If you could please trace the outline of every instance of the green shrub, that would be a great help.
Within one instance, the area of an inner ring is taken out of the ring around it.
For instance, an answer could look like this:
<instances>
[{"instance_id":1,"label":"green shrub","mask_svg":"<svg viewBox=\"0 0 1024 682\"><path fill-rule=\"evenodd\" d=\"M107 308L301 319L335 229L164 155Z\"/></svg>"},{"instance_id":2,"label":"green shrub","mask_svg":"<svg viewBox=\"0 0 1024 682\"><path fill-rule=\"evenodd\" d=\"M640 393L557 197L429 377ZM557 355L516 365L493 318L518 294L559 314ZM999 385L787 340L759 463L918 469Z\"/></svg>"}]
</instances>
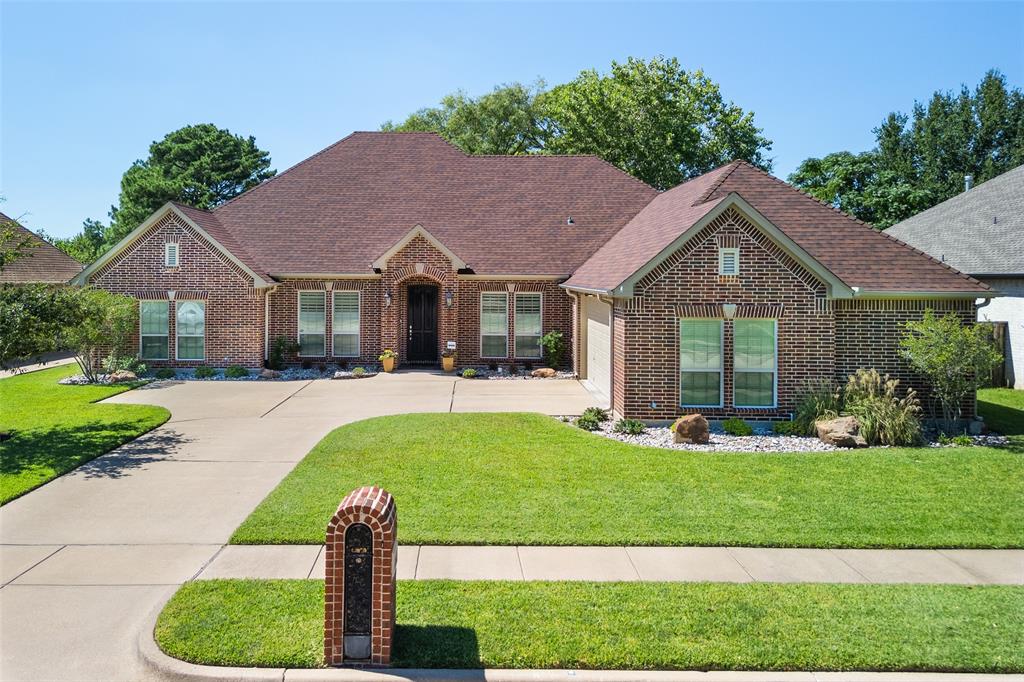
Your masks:
<instances>
[{"instance_id":1,"label":"green shrub","mask_svg":"<svg viewBox=\"0 0 1024 682\"><path fill-rule=\"evenodd\" d=\"M353 368L352 373L353 376L360 377L364 376L367 372L365 368L360 366L358 366Z\"/></svg>"},{"instance_id":2,"label":"green shrub","mask_svg":"<svg viewBox=\"0 0 1024 682\"><path fill-rule=\"evenodd\" d=\"M119 355L111 354L102 360L102 366L106 373L111 373L122 370L132 372L138 375L144 374L146 370L146 366L137 356L129 355Z\"/></svg>"},{"instance_id":3,"label":"green shrub","mask_svg":"<svg viewBox=\"0 0 1024 682\"><path fill-rule=\"evenodd\" d=\"M284 368L284 359L286 354L295 354L299 349L299 344L282 335L278 335L272 340L267 364L270 369L281 370Z\"/></svg>"},{"instance_id":4,"label":"green shrub","mask_svg":"<svg viewBox=\"0 0 1024 682\"><path fill-rule=\"evenodd\" d=\"M773 425L773 430L776 434L786 436L796 436L805 435L805 432L797 422L793 421L784 421L782 422L775 422Z\"/></svg>"},{"instance_id":5,"label":"green shrub","mask_svg":"<svg viewBox=\"0 0 1024 682\"><path fill-rule=\"evenodd\" d=\"M753 428L743 420L736 417L723 420L722 427L726 433L735 436L748 436L753 434Z\"/></svg>"},{"instance_id":6,"label":"green shrub","mask_svg":"<svg viewBox=\"0 0 1024 682\"><path fill-rule=\"evenodd\" d=\"M824 419L832 419L838 416L842 409L842 398L841 391L831 380L820 379L805 382L798 392L796 408L794 414L794 433L802 435L815 435L815 422Z\"/></svg>"},{"instance_id":7,"label":"green shrub","mask_svg":"<svg viewBox=\"0 0 1024 682\"><path fill-rule=\"evenodd\" d=\"M477 371L472 368L467 368L463 370L461 376L464 378L471 379L477 377Z\"/></svg>"},{"instance_id":8,"label":"green shrub","mask_svg":"<svg viewBox=\"0 0 1024 682\"><path fill-rule=\"evenodd\" d=\"M565 350L565 345L563 335L561 332L553 330L542 336L540 342L543 349L543 354L546 362L549 367L557 369L561 365Z\"/></svg>"},{"instance_id":9,"label":"green shrub","mask_svg":"<svg viewBox=\"0 0 1024 682\"><path fill-rule=\"evenodd\" d=\"M920 443L922 436L920 419L921 407L914 390L910 388L902 398L898 397L899 381L886 375L881 375L875 370L861 369L849 377L844 393L845 411L856 417L859 423L860 435L870 444L897 445L912 445Z\"/></svg>"},{"instance_id":10,"label":"green shrub","mask_svg":"<svg viewBox=\"0 0 1024 682\"><path fill-rule=\"evenodd\" d=\"M974 445L973 440L969 435L961 434L953 436L949 436L944 433L940 433L938 437L938 442L942 445L955 445L961 447Z\"/></svg>"},{"instance_id":11,"label":"green shrub","mask_svg":"<svg viewBox=\"0 0 1024 682\"><path fill-rule=\"evenodd\" d=\"M620 419L614 425L613 430L617 433L629 435L641 435L646 429L646 425L642 421L634 419Z\"/></svg>"},{"instance_id":12,"label":"green shrub","mask_svg":"<svg viewBox=\"0 0 1024 682\"><path fill-rule=\"evenodd\" d=\"M231 379L247 377L249 376L249 371L247 368L237 365L227 367L224 374L226 378L231 378Z\"/></svg>"},{"instance_id":13,"label":"green shrub","mask_svg":"<svg viewBox=\"0 0 1024 682\"><path fill-rule=\"evenodd\" d=\"M158 379L172 379L176 377L176 372L173 368L159 368L154 372L154 376Z\"/></svg>"},{"instance_id":14,"label":"green shrub","mask_svg":"<svg viewBox=\"0 0 1024 682\"><path fill-rule=\"evenodd\" d=\"M576 426L581 429L589 431L595 431L600 429L601 422L593 416L581 416L576 421Z\"/></svg>"},{"instance_id":15,"label":"green shrub","mask_svg":"<svg viewBox=\"0 0 1024 682\"><path fill-rule=\"evenodd\" d=\"M599 422L603 422L609 419L608 411L602 408L596 407L588 407L583 412L581 416L584 417L591 417L595 419Z\"/></svg>"},{"instance_id":16,"label":"green shrub","mask_svg":"<svg viewBox=\"0 0 1024 682\"><path fill-rule=\"evenodd\" d=\"M195 369L194 374L195 378L199 379L203 379L210 378L216 375L216 371L208 366L200 366Z\"/></svg>"}]
</instances>

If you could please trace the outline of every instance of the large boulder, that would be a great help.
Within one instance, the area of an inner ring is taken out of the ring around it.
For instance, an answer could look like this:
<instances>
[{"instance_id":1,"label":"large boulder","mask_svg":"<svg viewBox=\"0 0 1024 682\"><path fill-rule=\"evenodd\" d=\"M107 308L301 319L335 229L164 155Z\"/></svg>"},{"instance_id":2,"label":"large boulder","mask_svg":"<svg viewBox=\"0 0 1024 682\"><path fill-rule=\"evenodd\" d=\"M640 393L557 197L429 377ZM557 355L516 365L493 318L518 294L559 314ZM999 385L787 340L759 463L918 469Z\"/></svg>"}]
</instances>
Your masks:
<instances>
[{"instance_id":1,"label":"large boulder","mask_svg":"<svg viewBox=\"0 0 1024 682\"><path fill-rule=\"evenodd\" d=\"M110 383L120 383L133 382L138 380L137 375L132 371L121 369L113 372L107 376L107 381Z\"/></svg>"},{"instance_id":2,"label":"large boulder","mask_svg":"<svg viewBox=\"0 0 1024 682\"><path fill-rule=\"evenodd\" d=\"M680 443L704 444L709 442L709 424L706 418L700 414L684 415L677 419L672 428L674 443Z\"/></svg>"},{"instance_id":3,"label":"large boulder","mask_svg":"<svg viewBox=\"0 0 1024 682\"><path fill-rule=\"evenodd\" d=\"M279 371L267 368L265 368L260 371L259 376L261 379L270 380L276 379L280 377L281 373Z\"/></svg>"},{"instance_id":4,"label":"large boulder","mask_svg":"<svg viewBox=\"0 0 1024 682\"><path fill-rule=\"evenodd\" d=\"M531 376L538 378L554 378L557 374L556 370L551 368L543 367L544 368L539 368L532 371Z\"/></svg>"},{"instance_id":5,"label":"large boulder","mask_svg":"<svg viewBox=\"0 0 1024 682\"><path fill-rule=\"evenodd\" d=\"M843 416L832 419L815 421L815 427L816 433L820 440L831 445L849 448L866 447L867 443L863 437L859 435L859 423L854 416Z\"/></svg>"}]
</instances>

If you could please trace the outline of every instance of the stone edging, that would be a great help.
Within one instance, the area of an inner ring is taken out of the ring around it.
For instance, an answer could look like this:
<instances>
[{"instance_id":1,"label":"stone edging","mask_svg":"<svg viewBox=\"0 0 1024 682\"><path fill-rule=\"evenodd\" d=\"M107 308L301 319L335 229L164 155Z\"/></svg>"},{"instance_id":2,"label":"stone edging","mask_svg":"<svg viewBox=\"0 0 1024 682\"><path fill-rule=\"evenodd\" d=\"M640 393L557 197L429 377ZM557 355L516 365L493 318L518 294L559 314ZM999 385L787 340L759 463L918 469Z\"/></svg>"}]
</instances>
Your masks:
<instances>
[{"instance_id":1,"label":"stone edging","mask_svg":"<svg viewBox=\"0 0 1024 682\"><path fill-rule=\"evenodd\" d=\"M154 633L156 620L166 603L162 603L146 618L137 640L137 652L143 663L165 679L186 682L484 682L924 682L934 680L945 682L972 682L977 681L1024 682L1024 675L856 672L676 671L559 670L471 669L389 669L367 670L341 668L305 669L220 667L189 663L165 654L155 642Z\"/></svg>"}]
</instances>

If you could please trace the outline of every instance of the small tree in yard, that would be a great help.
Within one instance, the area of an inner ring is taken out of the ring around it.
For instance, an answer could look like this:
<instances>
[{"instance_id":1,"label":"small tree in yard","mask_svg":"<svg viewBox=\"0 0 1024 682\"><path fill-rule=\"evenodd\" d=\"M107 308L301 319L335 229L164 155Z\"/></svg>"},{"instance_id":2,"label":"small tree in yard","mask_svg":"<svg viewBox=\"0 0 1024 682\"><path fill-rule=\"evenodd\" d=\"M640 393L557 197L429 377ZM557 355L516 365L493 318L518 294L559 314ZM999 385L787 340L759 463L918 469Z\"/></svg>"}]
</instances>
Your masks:
<instances>
[{"instance_id":1,"label":"small tree in yard","mask_svg":"<svg viewBox=\"0 0 1024 682\"><path fill-rule=\"evenodd\" d=\"M976 324L964 324L956 314L950 313L940 318L929 308L921 320L905 323L906 332L899 341L900 354L918 372L925 376L931 384L933 393L939 403L947 431L961 417L961 401L971 393L984 386L993 367L1002 360L1002 355L994 348L987 330Z\"/></svg>"},{"instance_id":2,"label":"small tree in yard","mask_svg":"<svg viewBox=\"0 0 1024 682\"><path fill-rule=\"evenodd\" d=\"M62 331L78 322L77 306L75 300L77 290L61 285L29 284L0 284L0 368L7 368L24 361L37 361L46 353L62 349Z\"/></svg>"},{"instance_id":3,"label":"small tree in yard","mask_svg":"<svg viewBox=\"0 0 1024 682\"><path fill-rule=\"evenodd\" d=\"M109 366L119 367L123 358L132 355L130 351L131 341L138 324L138 305L135 299L97 289L86 288L78 291L76 297L77 323L65 329L65 342L74 353L83 373L90 382L96 382L105 358Z\"/></svg>"}]
</instances>

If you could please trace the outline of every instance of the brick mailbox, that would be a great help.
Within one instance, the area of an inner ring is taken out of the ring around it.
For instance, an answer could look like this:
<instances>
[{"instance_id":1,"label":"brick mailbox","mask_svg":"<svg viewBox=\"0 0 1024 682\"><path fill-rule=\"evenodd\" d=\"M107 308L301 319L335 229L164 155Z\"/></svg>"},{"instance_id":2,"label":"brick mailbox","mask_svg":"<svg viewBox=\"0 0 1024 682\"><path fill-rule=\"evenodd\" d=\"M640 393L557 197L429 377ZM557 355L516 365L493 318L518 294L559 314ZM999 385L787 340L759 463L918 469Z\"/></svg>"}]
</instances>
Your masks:
<instances>
[{"instance_id":1,"label":"brick mailbox","mask_svg":"<svg viewBox=\"0 0 1024 682\"><path fill-rule=\"evenodd\" d=\"M327 527L326 540L325 625L324 633L325 661L330 666L352 665L385 666L390 664L395 617L395 582L397 555L397 512L395 503L390 493L375 486L359 488L344 498Z\"/></svg>"}]
</instances>

